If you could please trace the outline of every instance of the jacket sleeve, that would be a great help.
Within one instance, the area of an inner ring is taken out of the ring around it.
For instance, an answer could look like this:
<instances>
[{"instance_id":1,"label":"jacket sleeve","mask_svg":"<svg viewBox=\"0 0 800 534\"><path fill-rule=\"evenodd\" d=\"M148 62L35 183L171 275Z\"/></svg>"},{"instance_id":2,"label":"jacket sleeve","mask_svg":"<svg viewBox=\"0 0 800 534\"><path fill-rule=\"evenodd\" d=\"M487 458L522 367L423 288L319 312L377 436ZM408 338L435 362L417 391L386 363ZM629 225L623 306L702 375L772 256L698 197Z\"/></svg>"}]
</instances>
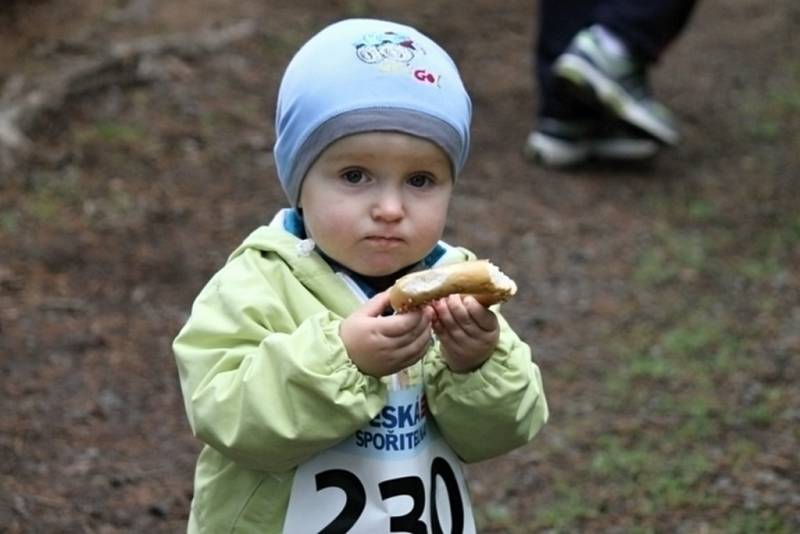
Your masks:
<instances>
[{"instance_id":1,"label":"jacket sleeve","mask_svg":"<svg viewBox=\"0 0 800 534\"><path fill-rule=\"evenodd\" d=\"M500 339L494 354L478 369L470 373L460 374L451 372L442 358L439 344L435 346L426 358L424 371L426 379L426 392L430 410L442 434L456 453L466 462L475 462L500 455L529 442L548 419L548 409L539 368L532 360L529 346L518 337L503 318L498 315L501 327Z\"/></svg>"},{"instance_id":2,"label":"jacket sleeve","mask_svg":"<svg viewBox=\"0 0 800 534\"><path fill-rule=\"evenodd\" d=\"M347 355L338 333L340 319L322 307L305 318L289 306L299 306L285 295L280 298L257 263L258 259L246 254L232 261L213 278L196 299L189 319L173 343L188 420L195 435L222 454L250 469L281 471L294 467L322 449L326 449L355 432L379 412L386 400L386 388L380 381L359 372Z\"/></svg>"}]
</instances>

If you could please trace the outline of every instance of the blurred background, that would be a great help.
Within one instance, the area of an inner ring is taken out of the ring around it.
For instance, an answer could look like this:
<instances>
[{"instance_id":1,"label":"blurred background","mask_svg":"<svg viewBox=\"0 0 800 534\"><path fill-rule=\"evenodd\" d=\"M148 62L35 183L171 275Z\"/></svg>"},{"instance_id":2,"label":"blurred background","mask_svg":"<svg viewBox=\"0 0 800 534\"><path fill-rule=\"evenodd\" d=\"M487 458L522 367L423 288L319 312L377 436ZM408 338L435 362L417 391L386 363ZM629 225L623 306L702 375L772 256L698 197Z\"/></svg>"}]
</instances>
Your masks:
<instances>
[{"instance_id":1,"label":"blurred background","mask_svg":"<svg viewBox=\"0 0 800 534\"><path fill-rule=\"evenodd\" d=\"M16 0L0 4L0 532L183 532L191 498L193 466L199 447L185 420L170 344L198 291L243 237L285 204L271 159L275 98L279 77L297 46L324 25L342 17L371 16L413 24L445 45L460 67L475 104L473 151L455 195L446 238L490 258L519 283L521 293L504 307L507 318L534 347L552 411L550 423L530 445L501 458L468 467L480 532L487 533L583 532L784 533L800 531L800 67L800 4L795 0L702 2L685 33L652 74L658 97L676 111L685 139L649 165L547 171L524 160L521 148L532 126L536 103L531 68L536 9L535 2L409 0L404 2L205 0Z\"/></svg>"}]
</instances>

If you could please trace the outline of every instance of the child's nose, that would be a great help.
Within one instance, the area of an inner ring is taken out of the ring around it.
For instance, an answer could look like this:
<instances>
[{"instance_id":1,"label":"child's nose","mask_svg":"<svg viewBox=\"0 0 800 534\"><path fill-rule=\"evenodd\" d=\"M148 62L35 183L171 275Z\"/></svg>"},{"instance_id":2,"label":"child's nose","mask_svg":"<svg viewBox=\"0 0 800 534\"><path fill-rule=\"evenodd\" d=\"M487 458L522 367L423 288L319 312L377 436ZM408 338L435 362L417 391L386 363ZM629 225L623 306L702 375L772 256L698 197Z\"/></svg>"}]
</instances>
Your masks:
<instances>
[{"instance_id":1,"label":"child's nose","mask_svg":"<svg viewBox=\"0 0 800 534\"><path fill-rule=\"evenodd\" d=\"M372 216L377 219L387 221L395 221L401 219L404 213L403 202L401 195L394 191L387 191L385 190L377 197L372 210Z\"/></svg>"}]
</instances>

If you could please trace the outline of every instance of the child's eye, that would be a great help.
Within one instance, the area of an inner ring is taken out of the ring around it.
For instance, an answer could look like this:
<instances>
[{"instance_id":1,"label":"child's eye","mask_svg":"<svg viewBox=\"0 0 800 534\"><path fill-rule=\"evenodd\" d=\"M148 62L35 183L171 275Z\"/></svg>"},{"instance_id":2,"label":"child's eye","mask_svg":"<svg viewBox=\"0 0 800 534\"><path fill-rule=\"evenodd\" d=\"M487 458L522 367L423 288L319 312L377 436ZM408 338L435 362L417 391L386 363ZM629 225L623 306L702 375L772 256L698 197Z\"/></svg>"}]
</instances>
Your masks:
<instances>
[{"instance_id":1,"label":"child's eye","mask_svg":"<svg viewBox=\"0 0 800 534\"><path fill-rule=\"evenodd\" d=\"M425 187L434 182L430 176L423 174L416 174L411 176L408 180L409 185L416 188L420 188Z\"/></svg>"},{"instance_id":2,"label":"child's eye","mask_svg":"<svg viewBox=\"0 0 800 534\"><path fill-rule=\"evenodd\" d=\"M363 171L356 169L351 169L353 170L348 170L342 173L342 179L346 182L350 184L358 184L362 182L365 178Z\"/></svg>"}]
</instances>

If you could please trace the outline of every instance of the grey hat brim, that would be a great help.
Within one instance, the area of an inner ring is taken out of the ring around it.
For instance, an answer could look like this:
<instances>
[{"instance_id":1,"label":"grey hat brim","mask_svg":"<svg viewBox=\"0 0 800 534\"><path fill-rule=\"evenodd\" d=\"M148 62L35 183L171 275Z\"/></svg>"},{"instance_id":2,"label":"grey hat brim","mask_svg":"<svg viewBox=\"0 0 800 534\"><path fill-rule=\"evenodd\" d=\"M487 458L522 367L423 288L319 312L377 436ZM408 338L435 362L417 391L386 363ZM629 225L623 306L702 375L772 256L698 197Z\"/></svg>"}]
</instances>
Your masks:
<instances>
[{"instance_id":1,"label":"grey hat brim","mask_svg":"<svg viewBox=\"0 0 800 534\"><path fill-rule=\"evenodd\" d=\"M454 178L461 171L465 162L461 160L461 155L468 152L467 147L462 146L463 138L455 128L445 121L426 113L409 109L383 107L379 108L365 108L344 112L332 117L320 125L302 144L297 152L297 159L290 175L286 181L287 193L294 206L298 206L302 182L306 174L322 152L337 140L347 136L365 132L386 131L403 133L429 140L439 146L448 156L451 162Z\"/></svg>"}]
</instances>

